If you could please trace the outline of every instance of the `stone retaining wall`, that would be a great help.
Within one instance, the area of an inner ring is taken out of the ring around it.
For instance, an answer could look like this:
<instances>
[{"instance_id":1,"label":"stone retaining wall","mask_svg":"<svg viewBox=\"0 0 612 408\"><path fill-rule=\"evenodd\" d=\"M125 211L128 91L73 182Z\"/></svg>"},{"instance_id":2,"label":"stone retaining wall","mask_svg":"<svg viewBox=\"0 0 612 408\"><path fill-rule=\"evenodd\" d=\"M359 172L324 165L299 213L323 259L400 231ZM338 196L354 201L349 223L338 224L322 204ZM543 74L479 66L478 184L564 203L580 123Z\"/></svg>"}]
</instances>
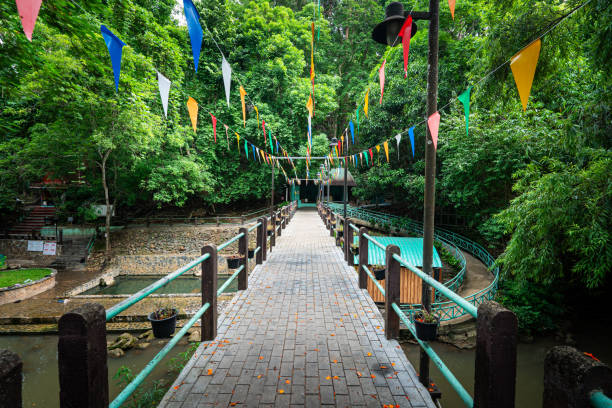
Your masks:
<instances>
[{"instance_id":1,"label":"stone retaining wall","mask_svg":"<svg viewBox=\"0 0 612 408\"><path fill-rule=\"evenodd\" d=\"M56 270L50 268L51 275L34 282L6 288L0 288L0 305L11 303L27 299L50 289L54 287L56 282L55 283Z\"/></svg>"},{"instance_id":2,"label":"stone retaining wall","mask_svg":"<svg viewBox=\"0 0 612 408\"><path fill-rule=\"evenodd\" d=\"M153 254L151 255L118 255L113 258L110 264L110 268L120 270L121 274L130 275L164 275L173 271L187 264L199 256L193 255L187 255L171 254L165 255ZM186 272L186 275L192 275L194 270L198 268L194 268L190 271Z\"/></svg>"},{"instance_id":3,"label":"stone retaining wall","mask_svg":"<svg viewBox=\"0 0 612 408\"><path fill-rule=\"evenodd\" d=\"M7 255L7 263L9 266L22 261L29 261L23 264L43 266L50 265L62 252L62 245L57 244L57 252L56 256L47 255L43 255L42 252L35 252L27 251L28 244L28 240L8 239L0 239L0 254Z\"/></svg>"}]
</instances>

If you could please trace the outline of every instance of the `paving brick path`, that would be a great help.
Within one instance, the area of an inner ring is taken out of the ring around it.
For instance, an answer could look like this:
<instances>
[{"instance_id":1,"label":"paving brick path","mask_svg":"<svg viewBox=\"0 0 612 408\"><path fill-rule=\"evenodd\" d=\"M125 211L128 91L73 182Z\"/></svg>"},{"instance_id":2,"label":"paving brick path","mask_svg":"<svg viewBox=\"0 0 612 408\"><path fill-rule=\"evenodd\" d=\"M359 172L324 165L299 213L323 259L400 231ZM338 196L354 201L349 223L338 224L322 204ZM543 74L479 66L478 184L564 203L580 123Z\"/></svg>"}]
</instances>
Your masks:
<instances>
[{"instance_id":1,"label":"paving brick path","mask_svg":"<svg viewBox=\"0 0 612 408\"><path fill-rule=\"evenodd\" d=\"M342 255L315 211L300 211L295 215L265 263L249 275L249 289L238 294L220 317L218 335L214 342L203 342L164 398L160 406L171 408L243 406L302 406L435 407L424 387L419 384L414 371L397 341L385 340L383 318L366 291L359 289L355 271L346 265Z\"/></svg>"}]
</instances>

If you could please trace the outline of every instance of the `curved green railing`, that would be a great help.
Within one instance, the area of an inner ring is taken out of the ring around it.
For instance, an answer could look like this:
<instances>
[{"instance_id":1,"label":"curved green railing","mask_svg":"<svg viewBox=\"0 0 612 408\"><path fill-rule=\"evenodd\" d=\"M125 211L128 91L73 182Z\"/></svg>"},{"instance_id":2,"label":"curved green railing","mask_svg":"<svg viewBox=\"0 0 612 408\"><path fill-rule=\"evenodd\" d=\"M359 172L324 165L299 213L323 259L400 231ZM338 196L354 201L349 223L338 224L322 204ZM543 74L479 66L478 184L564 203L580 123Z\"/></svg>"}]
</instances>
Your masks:
<instances>
[{"instance_id":1,"label":"curved green railing","mask_svg":"<svg viewBox=\"0 0 612 408\"><path fill-rule=\"evenodd\" d=\"M375 225L379 225L389 228L404 229L422 235L423 229L422 225L413 220L389 214L354 207L347 205L347 217L360 219ZM496 260L480 245L452 231L436 228L434 232L434 239L454 246L466 251L481 261L490 269ZM466 315L465 309L450 301L442 301L444 296L438 296L432 305L432 309L437 313L441 321L451 320ZM485 288L464 298L468 302L476 307L488 300L492 300L497 292L499 277L499 268L495 266L492 270L495 279ZM455 293L463 281L466 268L463 262L463 269L453 278L443 284ZM402 304L401 309L410 316L420 305ZM342 205L337 203L325 203L333 211L338 213L342 212Z\"/></svg>"}]
</instances>

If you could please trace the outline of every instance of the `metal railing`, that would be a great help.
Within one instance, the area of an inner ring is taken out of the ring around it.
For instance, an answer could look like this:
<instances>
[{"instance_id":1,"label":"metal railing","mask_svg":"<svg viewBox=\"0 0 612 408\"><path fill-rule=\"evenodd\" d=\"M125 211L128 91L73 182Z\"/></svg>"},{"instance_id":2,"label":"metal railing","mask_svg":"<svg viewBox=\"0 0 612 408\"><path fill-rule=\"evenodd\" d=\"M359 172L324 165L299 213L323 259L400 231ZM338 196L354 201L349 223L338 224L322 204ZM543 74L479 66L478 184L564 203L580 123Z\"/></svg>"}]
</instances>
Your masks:
<instances>
[{"instance_id":1,"label":"metal railing","mask_svg":"<svg viewBox=\"0 0 612 408\"><path fill-rule=\"evenodd\" d=\"M422 235L422 225L415 221L393 215L347 206L347 216L363 220L374 225L407 230ZM480 245L454 232L437 228L434 232L434 239L462 249L471 254L484 263L490 270L496 260ZM451 320L466 315L465 310L457 306L454 302L443 300L443 293L439 290L436 294L436 301L432 305L432 310L439 314L441 321ZM476 307L488 300L493 300L498 289L499 273L499 267L493 267L492 272L494 277L491 283L485 288L465 298L465 300ZM458 274L443 284L452 290L457 291L463 282L466 269L465 259L462 255L462 268ZM418 305L402 304L401 309L411 316ZM337 212L341 210L342 206L336 203L325 204L333 211Z\"/></svg>"}]
</instances>

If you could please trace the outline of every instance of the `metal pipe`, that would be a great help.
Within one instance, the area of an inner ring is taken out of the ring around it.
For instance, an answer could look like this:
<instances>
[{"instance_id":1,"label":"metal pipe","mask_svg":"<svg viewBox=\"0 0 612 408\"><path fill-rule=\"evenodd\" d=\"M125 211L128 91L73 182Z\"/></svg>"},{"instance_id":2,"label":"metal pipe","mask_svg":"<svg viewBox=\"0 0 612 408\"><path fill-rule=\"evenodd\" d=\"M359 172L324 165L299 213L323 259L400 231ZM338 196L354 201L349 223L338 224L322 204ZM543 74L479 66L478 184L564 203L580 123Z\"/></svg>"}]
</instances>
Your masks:
<instances>
[{"instance_id":1,"label":"metal pipe","mask_svg":"<svg viewBox=\"0 0 612 408\"><path fill-rule=\"evenodd\" d=\"M612 399L606 396L603 392L599 390L600 391L593 391L590 395L590 401L591 405L595 408L607 408L612 407Z\"/></svg>"},{"instance_id":2,"label":"metal pipe","mask_svg":"<svg viewBox=\"0 0 612 408\"><path fill-rule=\"evenodd\" d=\"M246 266L242 265L230 276L230 277L217 291L217 296L221 295L244 268Z\"/></svg>"},{"instance_id":3,"label":"metal pipe","mask_svg":"<svg viewBox=\"0 0 612 408\"><path fill-rule=\"evenodd\" d=\"M238 235L231 239L220 245L217 249L218 252L230 245L234 242L241 238L244 234L245 233L239 233Z\"/></svg>"},{"instance_id":4,"label":"metal pipe","mask_svg":"<svg viewBox=\"0 0 612 408\"><path fill-rule=\"evenodd\" d=\"M364 269L367 274L384 297L386 296L386 293L384 289L378 282L375 277L368 268L367 265L362 265Z\"/></svg>"}]
</instances>

